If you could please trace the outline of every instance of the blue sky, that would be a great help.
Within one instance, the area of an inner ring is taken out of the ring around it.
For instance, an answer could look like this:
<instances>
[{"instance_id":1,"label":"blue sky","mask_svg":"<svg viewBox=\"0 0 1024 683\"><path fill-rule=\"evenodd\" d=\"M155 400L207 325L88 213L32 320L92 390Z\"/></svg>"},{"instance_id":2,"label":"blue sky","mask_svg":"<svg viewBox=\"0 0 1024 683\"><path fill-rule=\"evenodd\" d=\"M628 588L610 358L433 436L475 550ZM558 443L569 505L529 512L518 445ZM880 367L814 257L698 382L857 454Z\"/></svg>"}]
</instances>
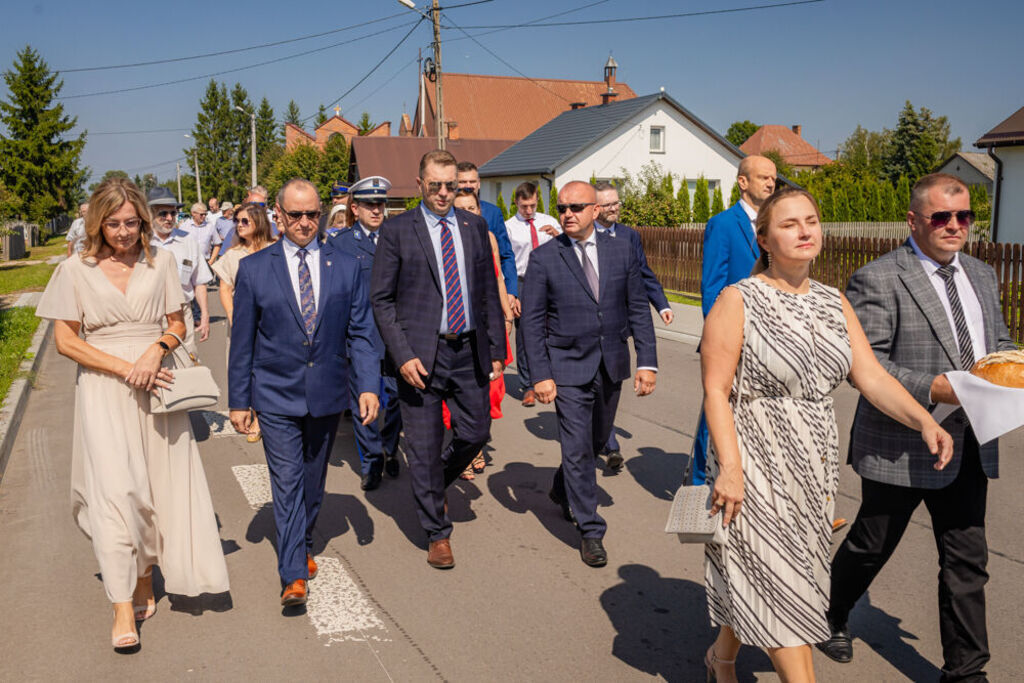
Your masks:
<instances>
[{"instance_id":1,"label":"blue sky","mask_svg":"<svg viewBox=\"0 0 1024 683\"><path fill-rule=\"evenodd\" d=\"M859 124L871 129L893 126L905 99L947 116L968 151L979 136L1024 105L1019 33L1024 24L1024 3L1014 0L826 0L812 4L708 16L579 26L544 26L576 19L613 19L768 4L774 0L609 0L533 27L505 30L477 38L495 53L528 76L599 80L610 51L620 65L618 77L642 95L662 88L722 133L735 120L803 126L803 136L828 154ZM172 81L241 67L339 43L314 54L215 77L229 85L240 82L255 101L266 95L280 117L289 99L297 101L305 117L344 93L399 41L416 15L393 0L272 3L264 0L172 3L35 1L7 3L0 29L0 68L9 68L20 46L32 44L55 70L183 57L289 39L397 14L380 23L314 39L230 55L146 67L64 74L64 96ZM68 99L64 105L90 133L192 128L208 78L120 94ZM401 113L416 108L416 50L430 51L431 29L425 21L379 70L341 102L342 114L354 122L366 110L376 122L390 120L396 134ZM83 158L97 176L110 168L174 177L174 163L188 143L179 130L163 133L90 136ZM447 11L448 20L462 26L522 23L596 2L589 0L497 0ZM511 75L517 74L457 30L444 30L443 66L446 71Z\"/></svg>"}]
</instances>

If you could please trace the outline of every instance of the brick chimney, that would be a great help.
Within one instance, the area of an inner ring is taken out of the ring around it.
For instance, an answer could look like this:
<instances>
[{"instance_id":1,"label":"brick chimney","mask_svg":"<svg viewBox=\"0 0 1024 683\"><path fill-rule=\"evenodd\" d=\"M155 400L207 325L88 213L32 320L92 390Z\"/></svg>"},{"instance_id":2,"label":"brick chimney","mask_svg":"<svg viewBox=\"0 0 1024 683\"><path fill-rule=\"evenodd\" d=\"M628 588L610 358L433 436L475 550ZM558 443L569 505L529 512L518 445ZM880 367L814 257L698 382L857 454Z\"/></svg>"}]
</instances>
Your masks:
<instances>
[{"instance_id":1,"label":"brick chimney","mask_svg":"<svg viewBox=\"0 0 1024 683\"><path fill-rule=\"evenodd\" d=\"M571 110L575 110L583 108L586 106L586 102L573 102L571 103L570 104Z\"/></svg>"},{"instance_id":2,"label":"brick chimney","mask_svg":"<svg viewBox=\"0 0 1024 683\"><path fill-rule=\"evenodd\" d=\"M793 131L797 136L801 136L802 126L799 124L795 124L791 126L792 133Z\"/></svg>"},{"instance_id":3,"label":"brick chimney","mask_svg":"<svg viewBox=\"0 0 1024 683\"><path fill-rule=\"evenodd\" d=\"M455 121L448 121L447 125L448 133L447 138L450 140L460 140L460 134L458 128L458 123Z\"/></svg>"},{"instance_id":4,"label":"brick chimney","mask_svg":"<svg viewBox=\"0 0 1024 683\"><path fill-rule=\"evenodd\" d=\"M604 68L604 79L607 87L605 92L601 94L602 100L602 105L608 105L618 94L614 89L616 78L616 73L618 65L610 54Z\"/></svg>"}]
</instances>

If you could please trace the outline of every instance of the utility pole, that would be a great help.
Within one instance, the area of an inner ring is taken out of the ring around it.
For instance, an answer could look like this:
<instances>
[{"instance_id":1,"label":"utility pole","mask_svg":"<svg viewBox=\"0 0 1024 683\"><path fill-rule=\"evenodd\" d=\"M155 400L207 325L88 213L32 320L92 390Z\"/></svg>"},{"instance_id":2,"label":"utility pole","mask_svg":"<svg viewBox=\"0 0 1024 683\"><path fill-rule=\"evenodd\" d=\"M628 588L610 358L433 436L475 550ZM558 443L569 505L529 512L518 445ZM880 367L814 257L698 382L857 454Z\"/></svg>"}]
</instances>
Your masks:
<instances>
[{"instance_id":1,"label":"utility pole","mask_svg":"<svg viewBox=\"0 0 1024 683\"><path fill-rule=\"evenodd\" d=\"M436 109L436 132L438 140L438 148L442 150L446 148L445 142L443 93L440 26L440 11L439 0L432 0L432 15L434 40L433 44L434 58L436 73L435 89Z\"/></svg>"},{"instance_id":2,"label":"utility pole","mask_svg":"<svg viewBox=\"0 0 1024 683\"><path fill-rule=\"evenodd\" d=\"M201 203L203 202L201 190L199 170L197 151L194 147L194 166L195 170L196 180L197 202Z\"/></svg>"},{"instance_id":3,"label":"utility pole","mask_svg":"<svg viewBox=\"0 0 1024 683\"><path fill-rule=\"evenodd\" d=\"M177 200L180 205L182 203L181 180L181 176L180 161L176 165L177 191Z\"/></svg>"},{"instance_id":4,"label":"utility pole","mask_svg":"<svg viewBox=\"0 0 1024 683\"><path fill-rule=\"evenodd\" d=\"M250 113L236 104L235 109L250 116L251 122L251 179L250 188L255 187L257 184L256 137L256 116L255 112Z\"/></svg>"}]
</instances>

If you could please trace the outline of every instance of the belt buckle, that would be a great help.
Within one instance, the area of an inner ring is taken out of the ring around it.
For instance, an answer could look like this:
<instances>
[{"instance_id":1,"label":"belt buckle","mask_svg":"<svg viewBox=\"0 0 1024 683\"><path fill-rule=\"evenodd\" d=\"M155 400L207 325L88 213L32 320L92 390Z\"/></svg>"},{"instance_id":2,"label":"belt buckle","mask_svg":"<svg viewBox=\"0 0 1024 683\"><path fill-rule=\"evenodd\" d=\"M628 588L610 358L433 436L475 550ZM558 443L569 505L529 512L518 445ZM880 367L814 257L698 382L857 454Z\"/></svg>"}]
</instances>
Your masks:
<instances>
[{"instance_id":1,"label":"belt buckle","mask_svg":"<svg viewBox=\"0 0 1024 683\"><path fill-rule=\"evenodd\" d=\"M452 333L439 334L441 338L447 341L454 341L459 339L459 335Z\"/></svg>"}]
</instances>

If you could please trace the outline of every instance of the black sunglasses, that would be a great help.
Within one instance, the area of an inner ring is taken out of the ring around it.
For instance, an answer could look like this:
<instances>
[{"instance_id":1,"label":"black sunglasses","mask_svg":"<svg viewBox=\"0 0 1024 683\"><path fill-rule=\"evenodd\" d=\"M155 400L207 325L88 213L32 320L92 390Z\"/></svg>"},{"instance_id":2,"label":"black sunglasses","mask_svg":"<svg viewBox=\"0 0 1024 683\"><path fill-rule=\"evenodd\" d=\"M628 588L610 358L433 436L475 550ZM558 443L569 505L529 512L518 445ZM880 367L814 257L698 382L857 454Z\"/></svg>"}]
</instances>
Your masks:
<instances>
[{"instance_id":1,"label":"black sunglasses","mask_svg":"<svg viewBox=\"0 0 1024 683\"><path fill-rule=\"evenodd\" d=\"M440 190L442 186L449 192L455 193L458 189L458 185L457 181L448 181L444 182L434 181L425 183L429 194L437 194Z\"/></svg>"},{"instance_id":2,"label":"black sunglasses","mask_svg":"<svg viewBox=\"0 0 1024 683\"><path fill-rule=\"evenodd\" d=\"M574 213L580 213L586 206L593 206L596 202L585 203L556 204L557 213L564 214L567 210L571 210Z\"/></svg>"},{"instance_id":3,"label":"black sunglasses","mask_svg":"<svg viewBox=\"0 0 1024 683\"><path fill-rule=\"evenodd\" d=\"M317 220L321 214L321 210L315 210L311 211L283 211L291 220L299 220L304 217L305 217L311 220Z\"/></svg>"},{"instance_id":4,"label":"black sunglasses","mask_svg":"<svg viewBox=\"0 0 1024 683\"><path fill-rule=\"evenodd\" d=\"M921 214L921 217L926 219L932 228L940 228L949 224L955 214L958 224L969 228L973 223L975 219L975 212L972 210L960 210L955 212L951 211L943 211L935 212L928 216Z\"/></svg>"},{"instance_id":5,"label":"black sunglasses","mask_svg":"<svg viewBox=\"0 0 1024 683\"><path fill-rule=\"evenodd\" d=\"M474 188L470 187L459 187L457 191L461 194L469 195L470 194L474 194L475 192Z\"/></svg>"},{"instance_id":6,"label":"black sunglasses","mask_svg":"<svg viewBox=\"0 0 1024 683\"><path fill-rule=\"evenodd\" d=\"M250 224L250 220L247 218L243 218L239 219L239 224L244 226L248 226Z\"/></svg>"},{"instance_id":7,"label":"black sunglasses","mask_svg":"<svg viewBox=\"0 0 1024 683\"><path fill-rule=\"evenodd\" d=\"M157 216L161 218L169 217L176 217L178 212L175 210L161 210L157 212Z\"/></svg>"}]
</instances>

